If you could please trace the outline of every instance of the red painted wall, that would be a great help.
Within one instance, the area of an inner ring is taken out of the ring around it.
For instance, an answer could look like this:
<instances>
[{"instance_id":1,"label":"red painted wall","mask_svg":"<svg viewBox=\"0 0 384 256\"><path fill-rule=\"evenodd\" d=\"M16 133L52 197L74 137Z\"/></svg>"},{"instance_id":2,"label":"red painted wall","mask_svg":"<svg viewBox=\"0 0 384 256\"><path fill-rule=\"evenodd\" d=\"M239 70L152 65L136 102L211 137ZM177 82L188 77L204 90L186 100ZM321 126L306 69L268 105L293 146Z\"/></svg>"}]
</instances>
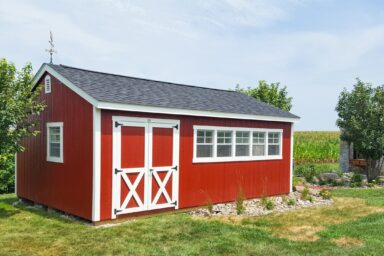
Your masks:
<instances>
[{"instance_id":1,"label":"red painted wall","mask_svg":"<svg viewBox=\"0 0 384 256\"><path fill-rule=\"evenodd\" d=\"M290 167L290 147L291 123L256 121L240 120L167 115L127 112L102 110L101 115L101 152L102 156L101 163L101 220L107 220L111 218L112 194L112 116L125 116L176 119L180 119L180 147L179 180L179 208L185 208L208 204L208 202L216 203L221 202L234 201L240 188L243 190L245 197L250 198L259 197L263 195L273 195L289 193ZM278 160L233 162L219 163L192 163L193 153L193 125L206 125L236 127L277 128L283 129L283 160Z\"/></svg>"},{"instance_id":2,"label":"red painted wall","mask_svg":"<svg viewBox=\"0 0 384 256\"><path fill-rule=\"evenodd\" d=\"M56 79L51 75L52 92L48 94L44 94L44 87L42 89L40 98L45 101L47 106L40 116L40 121L41 133L36 137L25 139L23 143L26 151L17 155L17 196L23 198L85 218L90 220L92 216L92 186L93 164L93 107L87 102ZM46 122L63 122L64 144L64 163L55 163L46 161ZM45 75L39 83L43 84Z\"/></svg>"}]
</instances>

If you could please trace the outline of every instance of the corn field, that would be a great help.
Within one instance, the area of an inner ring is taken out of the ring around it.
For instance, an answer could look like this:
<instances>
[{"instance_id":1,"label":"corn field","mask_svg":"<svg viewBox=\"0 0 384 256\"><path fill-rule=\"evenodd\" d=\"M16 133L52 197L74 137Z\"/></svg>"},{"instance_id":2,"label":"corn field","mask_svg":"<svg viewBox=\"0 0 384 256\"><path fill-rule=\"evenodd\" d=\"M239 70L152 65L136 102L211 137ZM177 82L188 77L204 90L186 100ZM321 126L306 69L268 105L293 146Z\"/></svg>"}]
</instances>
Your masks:
<instances>
[{"instance_id":1,"label":"corn field","mask_svg":"<svg viewBox=\"0 0 384 256\"><path fill-rule=\"evenodd\" d=\"M294 133L294 160L296 164L309 163L331 163L339 161L339 132L308 131L300 131Z\"/></svg>"}]
</instances>

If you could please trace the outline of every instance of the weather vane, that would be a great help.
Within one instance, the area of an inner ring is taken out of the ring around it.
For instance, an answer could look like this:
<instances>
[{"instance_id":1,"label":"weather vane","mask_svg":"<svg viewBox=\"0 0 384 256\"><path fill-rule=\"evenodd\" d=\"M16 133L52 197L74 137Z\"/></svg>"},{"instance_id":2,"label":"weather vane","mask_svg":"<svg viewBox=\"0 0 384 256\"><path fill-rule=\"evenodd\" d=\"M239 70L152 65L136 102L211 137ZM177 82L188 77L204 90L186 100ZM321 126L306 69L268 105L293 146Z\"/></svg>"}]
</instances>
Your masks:
<instances>
[{"instance_id":1,"label":"weather vane","mask_svg":"<svg viewBox=\"0 0 384 256\"><path fill-rule=\"evenodd\" d=\"M48 41L50 45L50 48L48 49L46 49L46 53L47 51L50 55L50 64L52 64L53 63L52 58L53 54L58 52L54 49L53 37L52 32L51 30L50 33L50 40Z\"/></svg>"}]
</instances>

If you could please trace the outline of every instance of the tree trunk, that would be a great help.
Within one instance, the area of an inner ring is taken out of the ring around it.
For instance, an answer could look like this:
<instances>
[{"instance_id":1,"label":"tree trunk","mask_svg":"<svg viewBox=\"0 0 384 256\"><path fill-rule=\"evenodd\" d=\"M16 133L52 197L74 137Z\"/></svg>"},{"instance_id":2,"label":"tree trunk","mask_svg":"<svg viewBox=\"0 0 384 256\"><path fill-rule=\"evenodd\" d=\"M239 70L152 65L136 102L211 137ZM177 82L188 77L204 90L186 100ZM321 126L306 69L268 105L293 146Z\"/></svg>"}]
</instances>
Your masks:
<instances>
[{"instance_id":1,"label":"tree trunk","mask_svg":"<svg viewBox=\"0 0 384 256\"><path fill-rule=\"evenodd\" d=\"M378 160L370 158L368 158L367 161L366 173L368 181L371 182L371 181L376 179L380 174L382 166L383 166L384 158L382 158Z\"/></svg>"}]
</instances>

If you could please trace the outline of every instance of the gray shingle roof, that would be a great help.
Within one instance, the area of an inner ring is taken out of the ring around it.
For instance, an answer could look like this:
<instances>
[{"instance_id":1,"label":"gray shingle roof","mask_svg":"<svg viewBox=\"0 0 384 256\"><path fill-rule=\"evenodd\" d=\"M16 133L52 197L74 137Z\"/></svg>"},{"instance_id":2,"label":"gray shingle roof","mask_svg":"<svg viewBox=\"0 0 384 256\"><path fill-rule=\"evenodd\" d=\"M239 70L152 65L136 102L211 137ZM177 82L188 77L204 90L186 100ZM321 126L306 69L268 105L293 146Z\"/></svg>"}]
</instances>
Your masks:
<instances>
[{"instance_id":1,"label":"gray shingle roof","mask_svg":"<svg viewBox=\"0 0 384 256\"><path fill-rule=\"evenodd\" d=\"M291 118L299 118L292 114L235 91L223 90L171 83L119 75L105 73L87 70L61 65L47 64L52 68L76 86L95 99L102 102L117 103L162 107L193 110L211 111L229 113L278 117Z\"/></svg>"}]
</instances>

